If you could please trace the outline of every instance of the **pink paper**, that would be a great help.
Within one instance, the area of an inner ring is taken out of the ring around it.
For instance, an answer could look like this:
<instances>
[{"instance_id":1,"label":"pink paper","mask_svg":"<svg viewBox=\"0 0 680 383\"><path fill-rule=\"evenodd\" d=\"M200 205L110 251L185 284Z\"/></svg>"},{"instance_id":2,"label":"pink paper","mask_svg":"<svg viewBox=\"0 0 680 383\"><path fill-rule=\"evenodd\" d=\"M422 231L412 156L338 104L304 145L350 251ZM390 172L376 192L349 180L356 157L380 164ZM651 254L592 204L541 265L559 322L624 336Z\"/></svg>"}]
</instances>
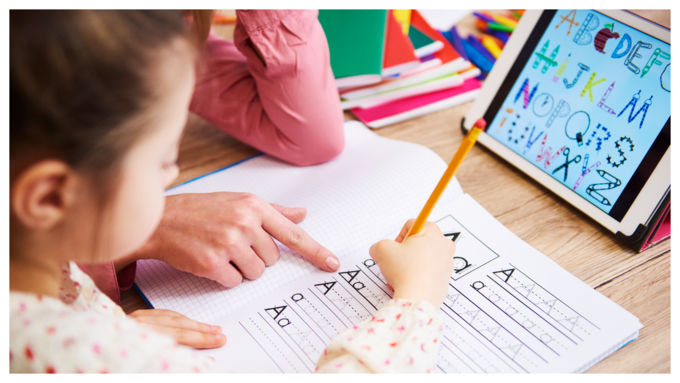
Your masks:
<instances>
[{"instance_id":1,"label":"pink paper","mask_svg":"<svg viewBox=\"0 0 680 383\"><path fill-rule=\"evenodd\" d=\"M402 113L453 97L459 96L468 92L476 90L481 87L481 83L475 78L464 80L464 83L460 86L406 98L366 109L356 108L351 109L352 113L363 122L367 124L373 121L396 115Z\"/></svg>"}]
</instances>

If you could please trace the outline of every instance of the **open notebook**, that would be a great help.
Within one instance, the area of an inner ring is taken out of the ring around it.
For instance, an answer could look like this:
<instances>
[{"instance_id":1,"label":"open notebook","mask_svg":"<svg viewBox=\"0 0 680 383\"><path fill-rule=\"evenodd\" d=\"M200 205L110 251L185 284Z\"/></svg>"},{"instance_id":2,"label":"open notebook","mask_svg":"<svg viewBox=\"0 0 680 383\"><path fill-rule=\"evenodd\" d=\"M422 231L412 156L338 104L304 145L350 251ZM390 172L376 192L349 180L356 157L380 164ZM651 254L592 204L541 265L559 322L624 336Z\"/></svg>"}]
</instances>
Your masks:
<instances>
[{"instance_id":1,"label":"open notebook","mask_svg":"<svg viewBox=\"0 0 680 383\"><path fill-rule=\"evenodd\" d=\"M391 296L379 271L366 252L369 246L382 238L393 238L406 220L417 215L447 166L435 153L419 145L381 138L357 122L346 122L346 150L330 163L304 168L294 167L262 155L171 189L167 194L235 191L255 193L267 201L287 206L307 206L308 216L299 226L341 258L341 267L338 273L321 272L280 244L281 258L258 279L228 290L214 282L172 269L161 261L139 261L135 284L153 307L175 310L196 320L221 325L229 341L222 349L201 351L214 357L225 370L240 372L310 372L332 336L372 315ZM446 236L457 242L456 269L450 280L449 294L442 308L445 331L438 364L439 373L487 373L582 372L638 336L641 325L638 319L576 278L511 233L462 190L454 178L429 220L436 221Z\"/></svg>"}]
</instances>

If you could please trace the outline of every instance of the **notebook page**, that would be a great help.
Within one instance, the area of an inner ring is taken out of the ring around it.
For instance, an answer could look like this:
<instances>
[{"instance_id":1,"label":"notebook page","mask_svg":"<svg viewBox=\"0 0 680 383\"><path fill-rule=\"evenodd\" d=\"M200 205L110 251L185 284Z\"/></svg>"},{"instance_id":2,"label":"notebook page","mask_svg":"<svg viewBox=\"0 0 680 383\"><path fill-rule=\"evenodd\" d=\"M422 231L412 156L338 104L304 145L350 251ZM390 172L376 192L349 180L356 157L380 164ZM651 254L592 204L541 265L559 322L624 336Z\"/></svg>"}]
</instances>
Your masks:
<instances>
[{"instance_id":1,"label":"notebook page","mask_svg":"<svg viewBox=\"0 0 680 383\"><path fill-rule=\"evenodd\" d=\"M395 223L400 226L410 218L416 217L446 168L445 162L431 150L419 145L383 138L374 134L359 122L346 122L345 127L346 146L342 154L328 163L309 167L296 167L266 156L259 156L238 165L171 189L167 194L233 191L254 193L268 202L293 207L302 206L307 208L307 216L300 226L316 240L340 258L341 265L346 257L359 251L367 251L371 244L393 232ZM154 307L176 311L198 321L210 322L265 294L313 272L317 269L298 255L277 243L282 256L275 265L268 267L262 277L254 281L245 281L236 288L227 289L215 282L176 270L161 261L151 260L138 262L135 283ZM454 177L438 204L447 204L464 193Z\"/></svg>"},{"instance_id":2,"label":"notebook page","mask_svg":"<svg viewBox=\"0 0 680 383\"><path fill-rule=\"evenodd\" d=\"M566 271L511 233L469 196L465 195L448 206L440 206L431 216L445 235L456 242L456 269L450 280L448 295L440 310L444 329L437 366L438 373L559 373L582 372L637 337L641 324L637 318ZM200 351L215 358L223 369L235 372L305 373L314 371L317 362L332 337L368 318L392 297L379 269L366 253L360 252L345 261L338 273L315 272L259 299L233 313L216 321L230 341L220 349Z\"/></svg>"}]
</instances>

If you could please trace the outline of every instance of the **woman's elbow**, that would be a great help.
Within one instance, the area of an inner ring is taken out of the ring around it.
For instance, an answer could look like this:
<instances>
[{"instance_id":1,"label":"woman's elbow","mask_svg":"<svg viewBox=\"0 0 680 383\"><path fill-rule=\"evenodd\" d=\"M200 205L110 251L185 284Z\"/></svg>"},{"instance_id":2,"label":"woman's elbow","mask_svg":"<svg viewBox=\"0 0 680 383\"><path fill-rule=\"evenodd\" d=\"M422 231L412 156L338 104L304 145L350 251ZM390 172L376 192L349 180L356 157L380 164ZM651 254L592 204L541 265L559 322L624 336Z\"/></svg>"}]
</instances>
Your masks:
<instances>
[{"instance_id":1,"label":"woman's elbow","mask_svg":"<svg viewBox=\"0 0 680 383\"><path fill-rule=\"evenodd\" d=\"M325 118L325 121L309 126L304 135L298 140L287 161L298 166L308 166L320 164L327 162L335 158L341 154L345 146L344 120L341 116L337 120Z\"/></svg>"},{"instance_id":2,"label":"woman's elbow","mask_svg":"<svg viewBox=\"0 0 680 383\"><path fill-rule=\"evenodd\" d=\"M327 162L335 158L342 153L345 145L344 130L340 129L340 134L329 134L320 139L299 148L295 156L288 161L298 166L308 166L320 164Z\"/></svg>"}]
</instances>

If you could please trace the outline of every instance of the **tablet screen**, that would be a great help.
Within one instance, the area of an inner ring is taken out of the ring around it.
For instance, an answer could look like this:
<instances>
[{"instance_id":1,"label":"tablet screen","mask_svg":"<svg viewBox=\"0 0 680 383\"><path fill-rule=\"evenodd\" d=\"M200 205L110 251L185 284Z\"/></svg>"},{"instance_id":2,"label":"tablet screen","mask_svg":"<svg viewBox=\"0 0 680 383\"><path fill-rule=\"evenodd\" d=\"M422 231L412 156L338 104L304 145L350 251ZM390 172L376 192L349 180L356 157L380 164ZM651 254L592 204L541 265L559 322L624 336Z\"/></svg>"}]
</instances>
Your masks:
<instances>
[{"instance_id":1,"label":"tablet screen","mask_svg":"<svg viewBox=\"0 0 680 383\"><path fill-rule=\"evenodd\" d=\"M485 119L491 122L485 132L618 221L623 218L670 144L670 45L594 10L559 10L544 12L486 113Z\"/></svg>"}]
</instances>

